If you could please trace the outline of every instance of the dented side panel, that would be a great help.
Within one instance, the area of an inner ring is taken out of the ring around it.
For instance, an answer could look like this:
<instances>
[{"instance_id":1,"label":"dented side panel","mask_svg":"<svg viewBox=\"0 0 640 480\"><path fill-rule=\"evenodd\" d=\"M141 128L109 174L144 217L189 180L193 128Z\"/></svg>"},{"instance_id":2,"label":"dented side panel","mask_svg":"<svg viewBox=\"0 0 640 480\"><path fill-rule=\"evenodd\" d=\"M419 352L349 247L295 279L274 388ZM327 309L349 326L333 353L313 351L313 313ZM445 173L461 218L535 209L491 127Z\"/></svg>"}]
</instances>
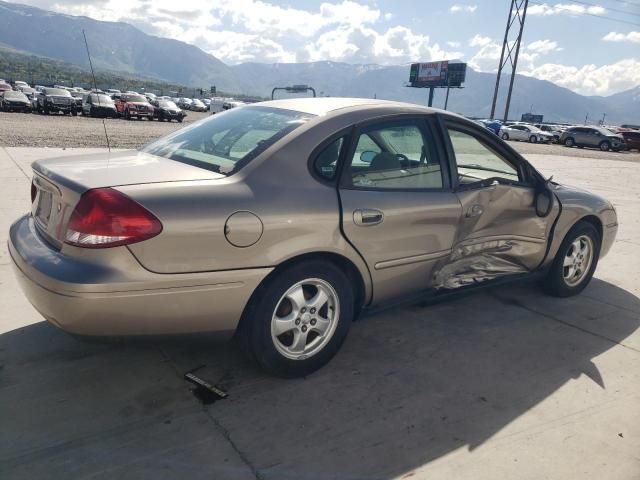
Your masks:
<instances>
[{"instance_id":1,"label":"dented side panel","mask_svg":"<svg viewBox=\"0 0 640 480\"><path fill-rule=\"evenodd\" d=\"M534 188L496 184L488 187L458 192L463 214L461 218L455 243L450 255L441 261L434 271L433 286L437 289L451 289L495 279L502 276L531 272L539 266L545 257L551 229L560 209L556 198L551 213L545 218L538 217L534 209L535 192Z\"/></svg>"}]
</instances>

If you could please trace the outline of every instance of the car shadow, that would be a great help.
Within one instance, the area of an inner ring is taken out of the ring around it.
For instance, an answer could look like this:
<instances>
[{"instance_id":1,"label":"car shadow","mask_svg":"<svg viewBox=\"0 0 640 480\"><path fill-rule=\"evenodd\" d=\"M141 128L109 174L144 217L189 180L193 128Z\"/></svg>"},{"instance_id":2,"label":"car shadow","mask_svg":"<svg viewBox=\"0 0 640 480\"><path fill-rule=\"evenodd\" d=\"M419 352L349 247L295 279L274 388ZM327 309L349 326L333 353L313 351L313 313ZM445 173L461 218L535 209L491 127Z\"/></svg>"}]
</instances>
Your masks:
<instances>
[{"instance_id":1,"label":"car shadow","mask_svg":"<svg viewBox=\"0 0 640 480\"><path fill-rule=\"evenodd\" d=\"M306 379L283 380L267 376L242 357L232 343L212 343L207 335L164 339L91 341L72 337L43 322L0 335L0 473L3 478L141 478L148 475L154 478L246 478L248 466L251 479L388 479L411 474L417 469L460 448L474 450L488 440L515 434L509 431L510 424L573 380L586 374L597 390L612 388L608 383L621 381L602 375L593 359L616 346L632 353L640 351L640 341L633 334L640 324L640 298L609 283L595 279L581 296L565 299L548 298L530 284L497 288L437 305L407 307L370 316L355 323L342 350L329 365ZM181 375L202 365L197 375L229 392L228 398L203 407L192 394ZM572 412L572 405L561 403L524 422L532 429L540 422L551 422ZM237 466L230 460L231 454L243 457ZM175 445L195 445L191 450Z\"/></svg>"}]
</instances>

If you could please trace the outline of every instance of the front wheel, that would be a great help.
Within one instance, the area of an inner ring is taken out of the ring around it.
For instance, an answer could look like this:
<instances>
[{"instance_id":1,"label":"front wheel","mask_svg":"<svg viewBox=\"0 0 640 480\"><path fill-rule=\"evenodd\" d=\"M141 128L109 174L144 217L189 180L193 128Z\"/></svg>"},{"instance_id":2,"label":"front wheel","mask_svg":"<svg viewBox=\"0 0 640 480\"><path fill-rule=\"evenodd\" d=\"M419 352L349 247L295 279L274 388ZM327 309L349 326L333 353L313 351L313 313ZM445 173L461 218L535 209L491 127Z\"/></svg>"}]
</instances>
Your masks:
<instances>
[{"instance_id":1,"label":"front wheel","mask_svg":"<svg viewBox=\"0 0 640 480\"><path fill-rule=\"evenodd\" d=\"M317 261L310 261L291 266L278 273L256 292L245 312L238 333L242 347L267 371L278 376L291 378L309 375L329 362L337 352L347 335L354 314L354 297L350 282L344 273L334 264Z\"/></svg>"},{"instance_id":2,"label":"front wheel","mask_svg":"<svg viewBox=\"0 0 640 480\"><path fill-rule=\"evenodd\" d=\"M532 143L537 143L537 137L533 135L531 137L530 135L529 142Z\"/></svg>"},{"instance_id":3,"label":"front wheel","mask_svg":"<svg viewBox=\"0 0 640 480\"><path fill-rule=\"evenodd\" d=\"M591 223L580 221L572 228L565 238L547 275L544 285L546 292L556 297L566 297L578 294L588 285L595 271L598 262L601 243L600 234Z\"/></svg>"},{"instance_id":4,"label":"front wheel","mask_svg":"<svg viewBox=\"0 0 640 480\"><path fill-rule=\"evenodd\" d=\"M570 137L565 139L564 144L567 147L573 147L575 144L575 142L573 138Z\"/></svg>"},{"instance_id":5,"label":"front wheel","mask_svg":"<svg viewBox=\"0 0 640 480\"><path fill-rule=\"evenodd\" d=\"M507 133L503 133L501 137L503 140L507 140L509 139L509 135Z\"/></svg>"},{"instance_id":6,"label":"front wheel","mask_svg":"<svg viewBox=\"0 0 640 480\"><path fill-rule=\"evenodd\" d=\"M604 141L599 144L600 151L609 151L611 148L610 142Z\"/></svg>"}]
</instances>

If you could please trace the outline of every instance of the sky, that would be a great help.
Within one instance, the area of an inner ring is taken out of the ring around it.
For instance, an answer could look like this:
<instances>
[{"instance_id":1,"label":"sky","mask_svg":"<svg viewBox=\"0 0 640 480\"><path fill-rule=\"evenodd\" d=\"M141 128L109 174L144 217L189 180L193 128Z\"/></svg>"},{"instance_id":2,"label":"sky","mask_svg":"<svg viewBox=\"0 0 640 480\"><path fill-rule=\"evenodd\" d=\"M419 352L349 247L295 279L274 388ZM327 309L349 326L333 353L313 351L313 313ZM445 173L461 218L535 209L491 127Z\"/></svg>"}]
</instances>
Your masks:
<instances>
[{"instance_id":1,"label":"sky","mask_svg":"<svg viewBox=\"0 0 640 480\"><path fill-rule=\"evenodd\" d=\"M304 0L21 0L19 2L63 13L88 16L99 20L128 22L150 34L172 38L193 44L229 64L253 61L270 63L277 62L341 61L350 63L401 64L417 61L460 59L479 71L496 72L511 0L374 0L329 0L323 2ZM556 1L530 0L518 66L518 73L544 79L585 95L609 95L640 85L640 0L606 0Z\"/></svg>"}]
</instances>

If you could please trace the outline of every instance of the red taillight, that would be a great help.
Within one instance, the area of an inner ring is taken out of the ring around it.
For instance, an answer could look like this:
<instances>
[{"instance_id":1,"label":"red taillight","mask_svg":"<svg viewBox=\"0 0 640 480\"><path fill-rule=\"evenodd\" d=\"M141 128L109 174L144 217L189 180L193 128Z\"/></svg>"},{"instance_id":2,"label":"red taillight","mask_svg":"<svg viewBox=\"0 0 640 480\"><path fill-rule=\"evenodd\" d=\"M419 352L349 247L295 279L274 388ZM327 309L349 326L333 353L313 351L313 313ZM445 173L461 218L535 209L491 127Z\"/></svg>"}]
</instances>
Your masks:
<instances>
[{"instance_id":1,"label":"red taillight","mask_svg":"<svg viewBox=\"0 0 640 480\"><path fill-rule=\"evenodd\" d=\"M153 214L127 196L111 188L101 188L88 191L82 195L71 216L68 224L64 243L80 247L91 248L105 248L131 244L152 238L162 232L162 224Z\"/></svg>"},{"instance_id":2,"label":"red taillight","mask_svg":"<svg viewBox=\"0 0 640 480\"><path fill-rule=\"evenodd\" d=\"M33 204L36 198L37 194L37 188L34 182L32 180L30 193L31 199L31 203Z\"/></svg>"}]
</instances>

